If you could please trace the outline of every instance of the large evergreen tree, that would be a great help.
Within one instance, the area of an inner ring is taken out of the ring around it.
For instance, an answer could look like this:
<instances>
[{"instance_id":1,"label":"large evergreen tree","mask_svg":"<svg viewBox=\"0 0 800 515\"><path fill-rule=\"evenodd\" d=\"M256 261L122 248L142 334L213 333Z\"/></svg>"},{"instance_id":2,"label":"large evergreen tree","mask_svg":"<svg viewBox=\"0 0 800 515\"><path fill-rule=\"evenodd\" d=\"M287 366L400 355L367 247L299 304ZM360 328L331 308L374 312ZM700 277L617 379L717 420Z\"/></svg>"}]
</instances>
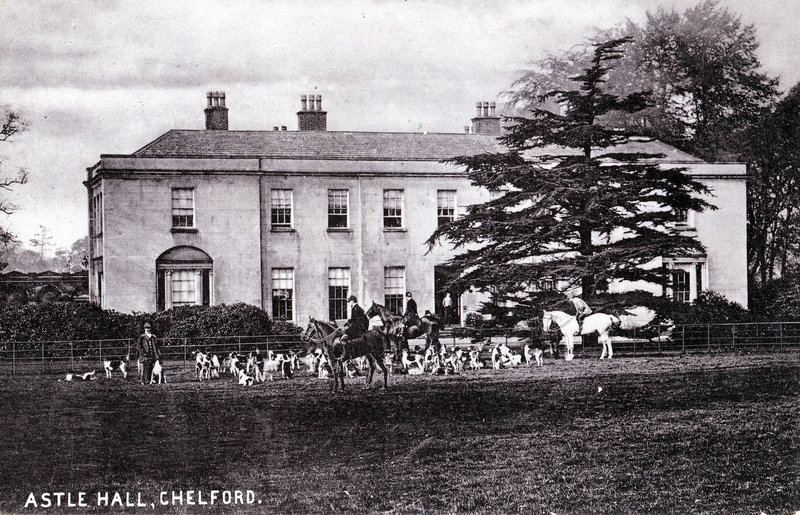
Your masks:
<instances>
[{"instance_id":1,"label":"large evergreen tree","mask_svg":"<svg viewBox=\"0 0 800 515\"><path fill-rule=\"evenodd\" d=\"M459 157L452 162L464 166L472 183L499 193L492 201L468 207L466 215L438 228L428 240L428 245L449 244L462 251L448 263L459 274L453 285L463 290L472 285L492 292L496 299L514 298L522 312L525 306L537 307L542 294L530 290L539 282L556 280L561 287L577 288L596 305L646 305L655 297L643 291L609 294L609 286L618 281L643 281L664 285L668 275L662 267L652 266L660 256L703 253L703 246L692 236L675 228L683 210L701 211L712 207L698 196L709 191L678 169L663 169L654 161L659 155L645 153L642 139L602 125L598 119L614 111L634 113L650 106L648 93L639 92L620 97L605 92L604 83L612 64L623 55L621 48L630 39L616 39L596 45L588 67L572 80L580 85L578 89L547 91L538 101L552 99L568 108L563 116L544 109L532 109L530 116L507 119L507 134L500 138L508 152Z\"/></svg>"}]
</instances>

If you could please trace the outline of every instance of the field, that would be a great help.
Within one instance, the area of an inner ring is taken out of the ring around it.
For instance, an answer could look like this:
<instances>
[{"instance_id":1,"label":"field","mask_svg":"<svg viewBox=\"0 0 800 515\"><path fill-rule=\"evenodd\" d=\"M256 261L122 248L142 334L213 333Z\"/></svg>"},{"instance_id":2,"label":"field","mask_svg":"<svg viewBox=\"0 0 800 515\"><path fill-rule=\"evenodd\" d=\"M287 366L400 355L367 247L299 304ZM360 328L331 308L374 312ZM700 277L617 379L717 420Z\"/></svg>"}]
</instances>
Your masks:
<instances>
[{"instance_id":1,"label":"field","mask_svg":"<svg viewBox=\"0 0 800 515\"><path fill-rule=\"evenodd\" d=\"M101 511L206 513L317 512L421 512L616 513L623 512L788 513L800 508L800 352L734 354L563 361L547 360L539 369L485 370L444 377L392 375L388 392L364 389L363 378L349 380L347 392L331 395L328 382L304 375L246 388L226 379L198 383L176 363L167 368L169 384L144 386L117 376L84 383L59 382L56 376L6 376L0 382L3 404L0 437L4 457L0 462L0 512L24 513ZM57 509L55 492L70 493ZM243 504L235 504L235 490L241 490ZM85 507L76 505L82 491Z\"/></svg>"}]
</instances>

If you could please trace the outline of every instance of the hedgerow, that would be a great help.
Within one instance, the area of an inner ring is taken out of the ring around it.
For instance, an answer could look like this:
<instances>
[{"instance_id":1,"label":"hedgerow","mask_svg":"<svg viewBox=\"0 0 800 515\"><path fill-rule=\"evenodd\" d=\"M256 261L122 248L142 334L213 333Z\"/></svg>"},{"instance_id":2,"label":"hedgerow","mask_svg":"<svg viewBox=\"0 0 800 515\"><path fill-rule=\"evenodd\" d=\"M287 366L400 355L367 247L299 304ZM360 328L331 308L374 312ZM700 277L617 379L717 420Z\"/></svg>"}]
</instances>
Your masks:
<instances>
[{"instance_id":1,"label":"hedgerow","mask_svg":"<svg viewBox=\"0 0 800 515\"><path fill-rule=\"evenodd\" d=\"M284 321L273 321L266 312L258 307L242 303L213 306L189 306L174 308L163 312L126 314L110 310L104 310L92 304L64 303L43 303L0 309L0 341L68 341L133 338L142 333L144 322L150 322L156 335L162 338L197 338L227 336L292 335L300 334L301 329L295 325Z\"/></svg>"}]
</instances>

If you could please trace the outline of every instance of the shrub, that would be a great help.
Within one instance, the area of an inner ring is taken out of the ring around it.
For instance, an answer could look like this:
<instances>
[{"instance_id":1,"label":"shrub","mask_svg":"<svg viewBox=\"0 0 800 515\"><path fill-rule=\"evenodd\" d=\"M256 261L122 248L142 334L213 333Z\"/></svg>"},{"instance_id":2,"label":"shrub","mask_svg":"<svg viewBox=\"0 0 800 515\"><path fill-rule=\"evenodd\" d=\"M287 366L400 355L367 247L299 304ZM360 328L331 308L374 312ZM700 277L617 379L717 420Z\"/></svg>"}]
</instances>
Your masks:
<instances>
[{"instance_id":1,"label":"shrub","mask_svg":"<svg viewBox=\"0 0 800 515\"><path fill-rule=\"evenodd\" d=\"M0 341L27 341L117 339L133 338L141 334L144 321L150 322L156 335L162 338L196 338L226 336L256 336L278 334L282 335L299 334L302 329L288 322L272 320L267 313L258 307L242 303L216 306L186 306L155 313L136 313L132 315L102 309L92 304L62 303L46 303L42 304L31 304L0 310Z\"/></svg>"}]
</instances>

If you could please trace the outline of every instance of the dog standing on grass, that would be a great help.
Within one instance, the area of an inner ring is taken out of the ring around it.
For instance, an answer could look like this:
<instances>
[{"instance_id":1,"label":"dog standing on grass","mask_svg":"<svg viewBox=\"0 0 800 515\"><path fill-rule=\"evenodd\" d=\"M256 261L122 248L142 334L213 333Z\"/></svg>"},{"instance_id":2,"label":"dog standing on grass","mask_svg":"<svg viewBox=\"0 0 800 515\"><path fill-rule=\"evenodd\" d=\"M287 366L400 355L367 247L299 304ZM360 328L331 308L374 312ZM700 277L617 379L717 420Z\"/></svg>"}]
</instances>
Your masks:
<instances>
[{"instance_id":1,"label":"dog standing on grass","mask_svg":"<svg viewBox=\"0 0 800 515\"><path fill-rule=\"evenodd\" d=\"M144 333L137 338L137 347L139 358L142 362L143 367L141 380L142 384L150 384L152 380L153 376L152 372L156 361L162 359L159 351L155 335L151 333L151 326L149 322L144 322Z\"/></svg>"},{"instance_id":2,"label":"dog standing on grass","mask_svg":"<svg viewBox=\"0 0 800 515\"><path fill-rule=\"evenodd\" d=\"M166 384L166 379L164 373L161 359L156 359L153 365L150 384Z\"/></svg>"}]
</instances>

